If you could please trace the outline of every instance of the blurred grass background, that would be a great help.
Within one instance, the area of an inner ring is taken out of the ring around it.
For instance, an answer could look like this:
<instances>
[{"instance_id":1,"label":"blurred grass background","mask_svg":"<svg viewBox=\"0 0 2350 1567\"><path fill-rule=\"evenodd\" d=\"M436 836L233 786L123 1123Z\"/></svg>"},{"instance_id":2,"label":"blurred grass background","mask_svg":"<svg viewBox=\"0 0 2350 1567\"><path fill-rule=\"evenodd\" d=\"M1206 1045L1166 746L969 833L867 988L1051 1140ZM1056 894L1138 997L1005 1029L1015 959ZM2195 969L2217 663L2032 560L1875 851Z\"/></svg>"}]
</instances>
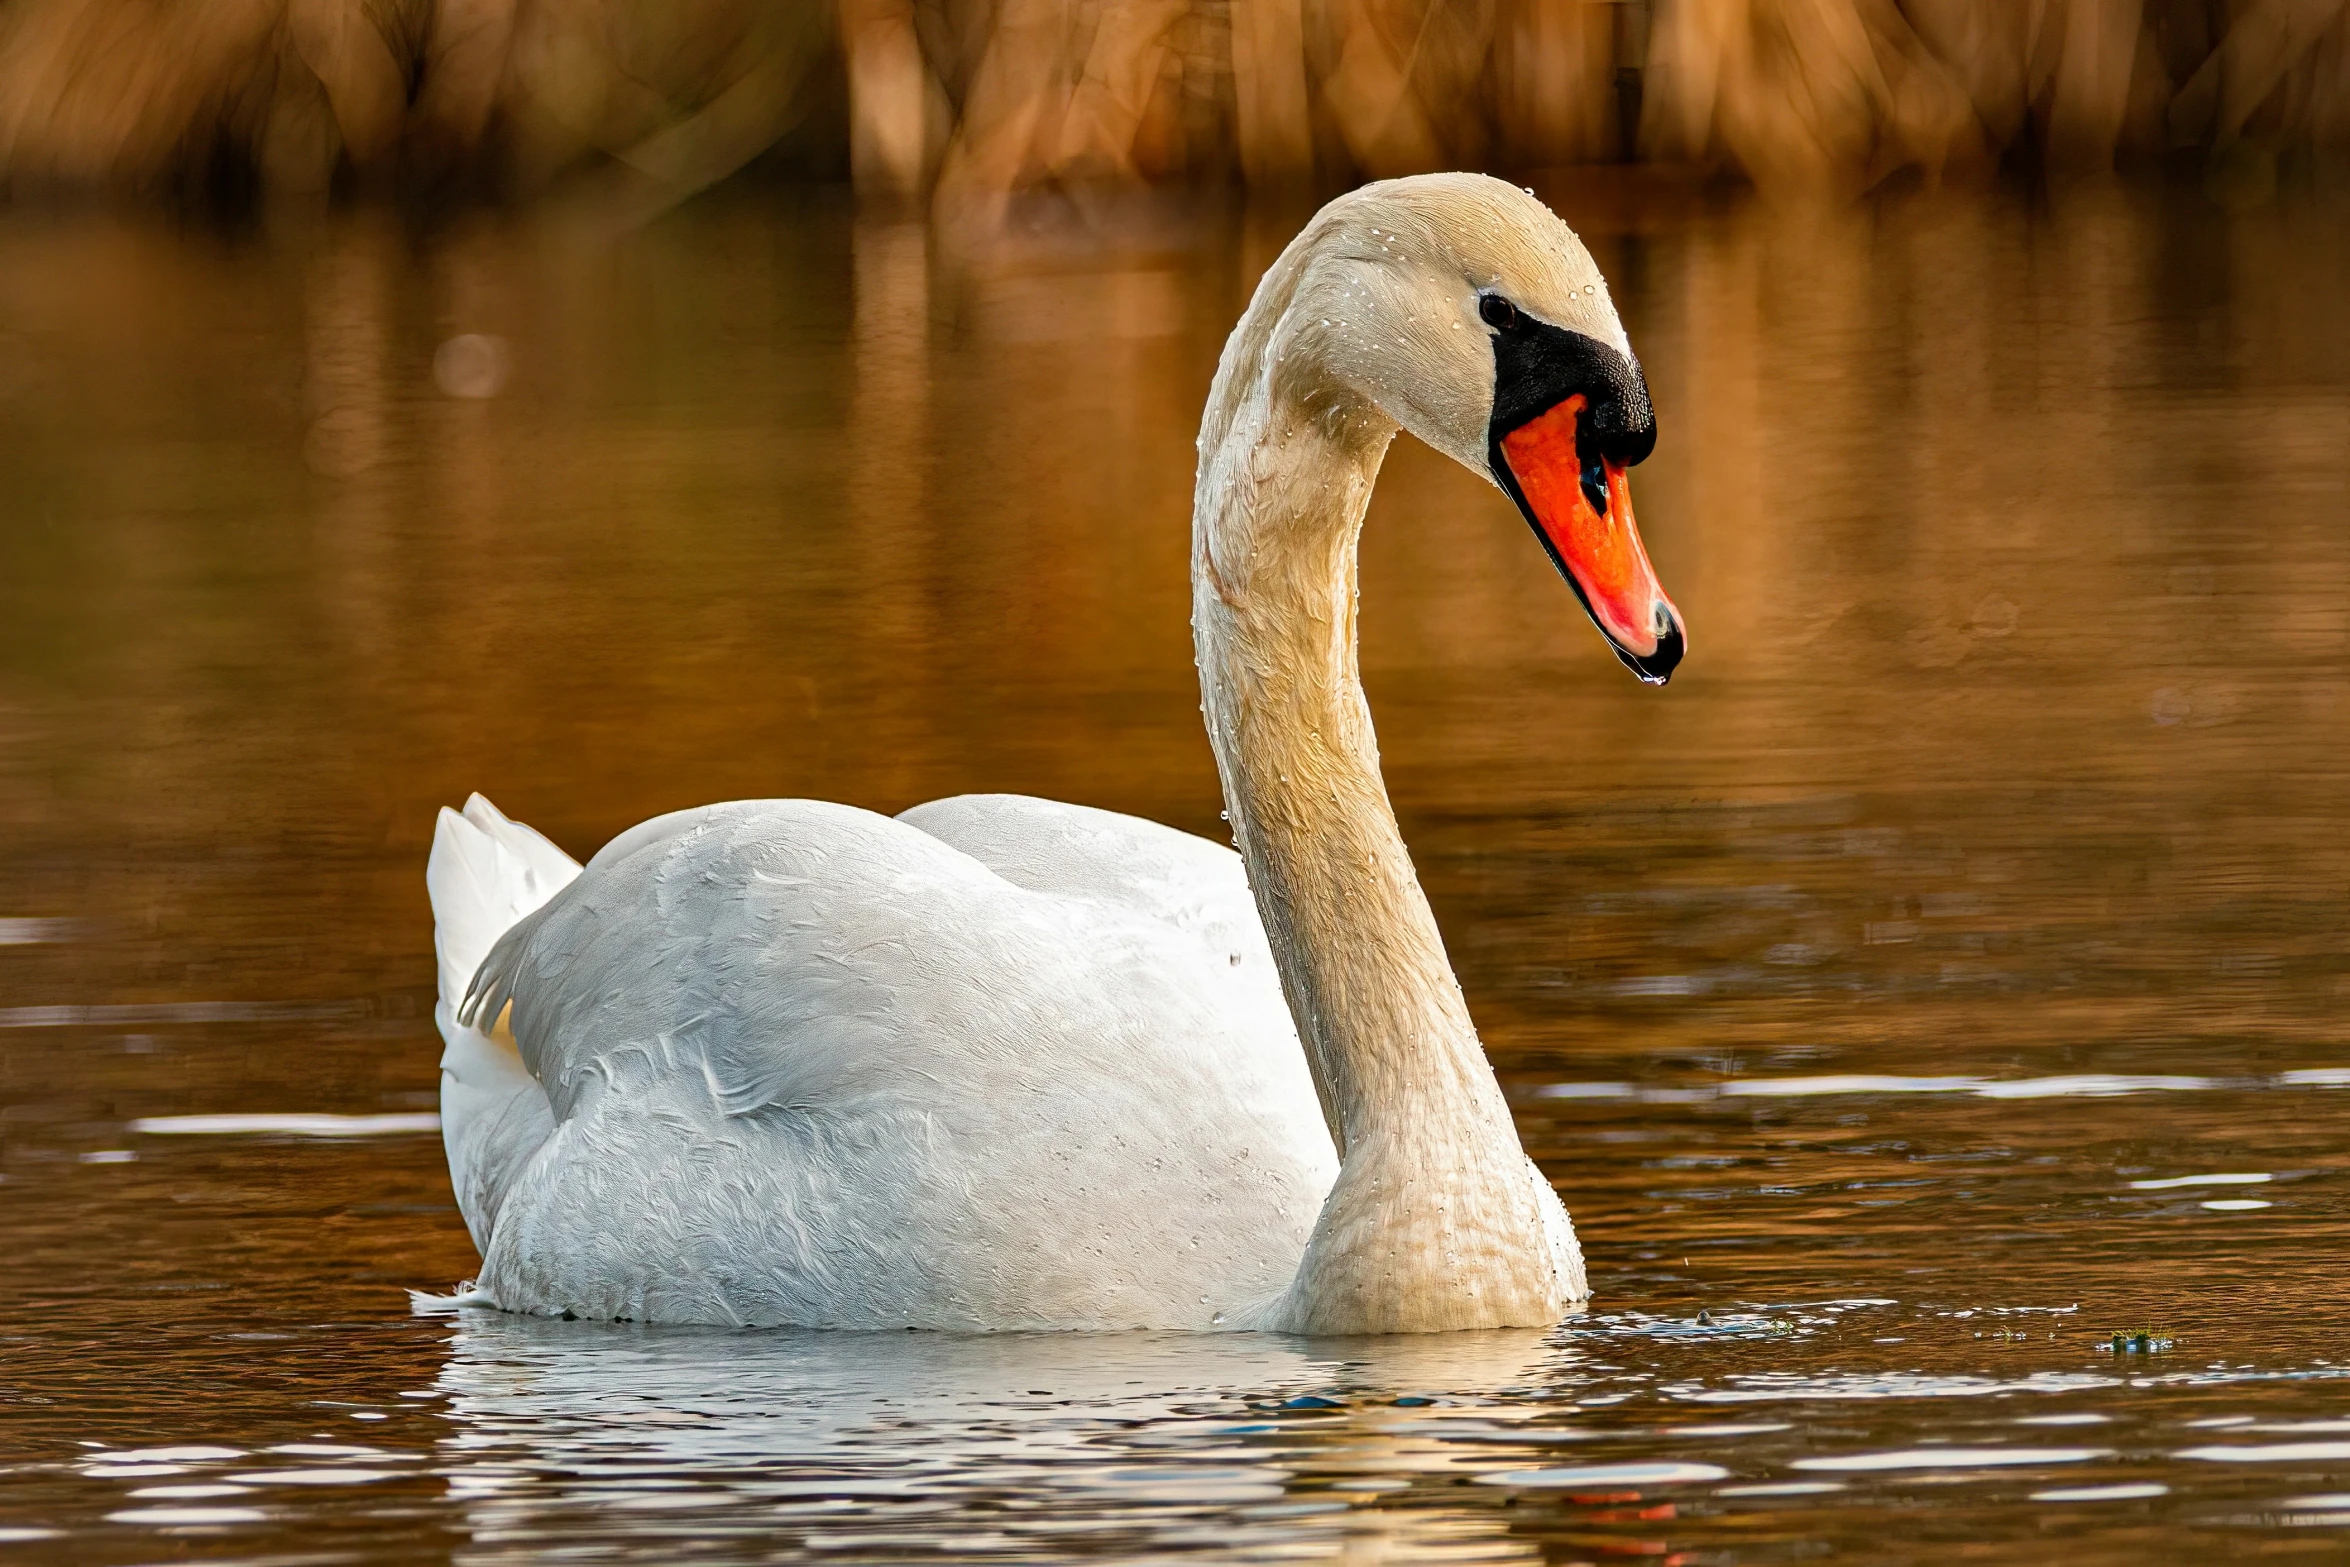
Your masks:
<instances>
[{"instance_id":1,"label":"blurred grass background","mask_svg":"<svg viewBox=\"0 0 2350 1567\"><path fill-rule=\"evenodd\" d=\"M875 200L977 207L1043 187L1070 194L1166 185L1329 188L1359 179L1456 166L1514 170L1635 161L1775 188L1860 190L1893 178L1968 179L2016 165L2058 173L2197 159L2225 188L2259 191L2300 170L2350 162L2350 0L0 0L0 176L11 196L109 189L233 204L381 193L429 203L599 188L662 204L756 163L788 176L853 181Z\"/></svg>"}]
</instances>

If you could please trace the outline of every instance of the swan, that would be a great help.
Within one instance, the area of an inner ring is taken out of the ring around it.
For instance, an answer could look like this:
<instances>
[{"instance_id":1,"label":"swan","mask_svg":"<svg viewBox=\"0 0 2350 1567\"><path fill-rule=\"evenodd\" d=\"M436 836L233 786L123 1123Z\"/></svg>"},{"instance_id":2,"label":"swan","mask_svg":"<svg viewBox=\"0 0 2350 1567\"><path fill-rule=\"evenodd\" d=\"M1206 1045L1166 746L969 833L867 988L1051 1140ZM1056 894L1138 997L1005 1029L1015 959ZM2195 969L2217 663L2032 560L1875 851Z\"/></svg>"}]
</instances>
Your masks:
<instances>
[{"instance_id":1,"label":"swan","mask_svg":"<svg viewBox=\"0 0 2350 1567\"><path fill-rule=\"evenodd\" d=\"M1216 1329L1344 1335L1552 1325L1589 1291L1569 1214L1522 1148L1388 803L1355 654L1356 540L1382 456L1400 427L1507 491L1622 662L1647 683L1665 682L1686 642L1636 533L1626 475L1655 441L1648 391L1598 269L1576 235L1527 190L1456 173L1372 183L1323 207L1266 273L1223 350L1200 431L1191 563L1202 707L1238 852L1146 820L1034 798L982 794L923 803L894 818L817 800L744 800L656 817L613 838L583 867L479 797L440 815L426 875L436 922L444 1136L456 1198L483 1261L450 1304L599 1319L850 1329Z\"/></svg>"}]
</instances>

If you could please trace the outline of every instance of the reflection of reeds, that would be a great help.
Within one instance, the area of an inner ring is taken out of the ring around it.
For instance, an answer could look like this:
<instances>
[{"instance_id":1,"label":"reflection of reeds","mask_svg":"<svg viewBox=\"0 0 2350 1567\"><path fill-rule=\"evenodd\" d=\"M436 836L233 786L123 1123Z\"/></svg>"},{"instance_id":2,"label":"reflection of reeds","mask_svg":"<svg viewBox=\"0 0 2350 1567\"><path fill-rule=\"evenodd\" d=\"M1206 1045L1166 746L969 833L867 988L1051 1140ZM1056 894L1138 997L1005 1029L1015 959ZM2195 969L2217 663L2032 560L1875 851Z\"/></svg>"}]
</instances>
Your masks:
<instances>
[{"instance_id":1,"label":"reflection of reeds","mask_svg":"<svg viewBox=\"0 0 2350 1567\"><path fill-rule=\"evenodd\" d=\"M849 171L872 193L991 200L1025 188L1217 182L1307 186L1443 166L1519 167L1639 159L1728 167L1766 184L1861 185L1908 167L1934 178L2018 155L2071 169L2201 145L2228 168L2350 148L2350 0L1440 0L416 0L212 0L198 7L137 0L0 0L0 169L12 185L256 180L268 190L456 176L526 191L598 167L666 193L695 189L780 146L797 168Z\"/></svg>"},{"instance_id":2,"label":"reflection of reeds","mask_svg":"<svg viewBox=\"0 0 2350 1567\"><path fill-rule=\"evenodd\" d=\"M397 171L413 178L464 177L531 186L598 161L672 189L697 189L795 134L824 85L819 63L837 56L830 12L803 4L732 0L268 0L212 0L202 5L155 5L146 0L0 0L0 165L12 187L109 182L149 188L257 181L273 191L319 190L336 178L379 184Z\"/></svg>"}]
</instances>

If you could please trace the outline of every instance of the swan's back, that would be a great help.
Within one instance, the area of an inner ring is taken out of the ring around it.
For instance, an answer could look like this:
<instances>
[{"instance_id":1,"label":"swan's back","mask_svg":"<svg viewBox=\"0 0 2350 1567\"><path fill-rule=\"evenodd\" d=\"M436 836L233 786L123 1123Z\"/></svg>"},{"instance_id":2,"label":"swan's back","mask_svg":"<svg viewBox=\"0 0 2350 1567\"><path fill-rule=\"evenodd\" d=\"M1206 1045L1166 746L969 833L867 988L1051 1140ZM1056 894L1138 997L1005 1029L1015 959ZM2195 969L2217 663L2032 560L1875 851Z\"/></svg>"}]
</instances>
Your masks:
<instances>
[{"instance_id":1,"label":"swan's back","mask_svg":"<svg viewBox=\"0 0 2350 1567\"><path fill-rule=\"evenodd\" d=\"M545 1119L529 1155L458 1191L484 1253L481 1294L515 1309L688 1321L965 1327L1238 1325L1288 1284L1336 1165L1236 858L1216 845L1130 818L1013 797L978 797L918 807L905 821L812 801L743 801L660 819L621 836L543 907L522 909L471 976L472 1002L444 1020L460 1070L445 1091L453 1172L486 1113L517 1126L517 1076L538 1092ZM465 1075L500 1044L480 1028L504 1015L515 1042L494 1104ZM468 908L459 908L443 956L463 962ZM507 871L549 879L517 852ZM446 964L444 999L466 991Z\"/></svg>"}]
</instances>

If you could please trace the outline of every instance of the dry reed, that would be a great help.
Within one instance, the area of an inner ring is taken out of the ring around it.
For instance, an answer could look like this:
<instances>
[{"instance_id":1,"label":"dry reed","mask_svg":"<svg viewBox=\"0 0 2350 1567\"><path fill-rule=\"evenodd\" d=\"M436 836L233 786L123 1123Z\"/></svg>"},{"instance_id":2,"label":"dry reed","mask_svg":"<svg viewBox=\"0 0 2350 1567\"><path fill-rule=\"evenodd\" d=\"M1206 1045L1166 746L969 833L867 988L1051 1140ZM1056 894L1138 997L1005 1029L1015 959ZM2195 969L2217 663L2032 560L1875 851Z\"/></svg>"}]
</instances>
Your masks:
<instances>
[{"instance_id":1,"label":"dry reed","mask_svg":"<svg viewBox=\"0 0 2350 1567\"><path fill-rule=\"evenodd\" d=\"M634 180L666 200L772 152L809 171L848 172L873 195L988 203L1043 184L1076 191L1178 182L1312 187L1443 166L1516 168L1646 160L1732 171L1765 185L1861 188L1907 168L1931 180L2021 158L2072 171L2202 147L2222 166L2272 175L2277 157L2328 159L2350 152L2350 0L670 0L0 0L0 175L10 187L247 185L272 194L457 181L525 193L578 177Z\"/></svg>"}]
</instances>

